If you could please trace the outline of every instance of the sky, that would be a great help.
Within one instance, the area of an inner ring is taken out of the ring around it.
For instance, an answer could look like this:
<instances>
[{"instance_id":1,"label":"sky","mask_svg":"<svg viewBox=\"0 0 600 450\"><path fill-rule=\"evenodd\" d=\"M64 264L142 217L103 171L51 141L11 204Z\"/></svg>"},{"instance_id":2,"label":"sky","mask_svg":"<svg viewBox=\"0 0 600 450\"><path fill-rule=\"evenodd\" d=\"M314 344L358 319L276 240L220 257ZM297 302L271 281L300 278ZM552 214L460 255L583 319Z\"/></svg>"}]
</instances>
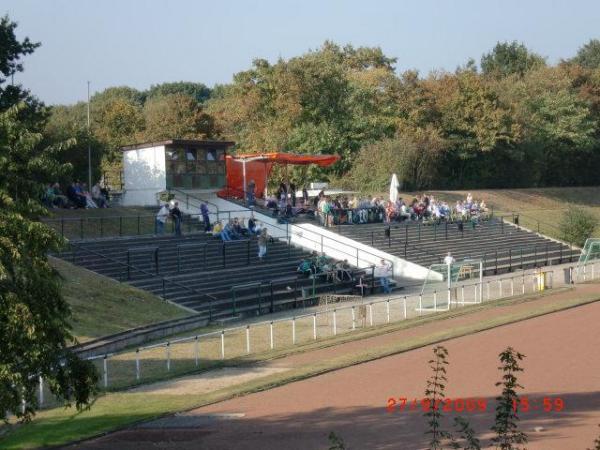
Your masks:
<instances>
[{"instance_id":1,"label":"sky","mask_svg":"<svg viewBox=\"0 0 600 450\"><path fill-rule=\"evenodd\" d=\"M432 70L454 70L472 57L477 61L499 41L520 41L552 63L573 56L590 38L600 38L600 2L593 0L410 0L301 0L168 0L0 0L0 13L19 23L16 34L42 43L35 53L25 58L25 72L14 78L47 104L68 104L87 99L87 80L91 82L92 94L108 87L126 85L142 90L159 83L173 81L194 81L209 85L231 82L233 74L250 68L254 59L261 58L274 62L279 58L289 58L319 48L326 39L342 45L381 47L387 56L398 58L397 72L415 68L424 76Z\"/></svg>"}]
</instances>

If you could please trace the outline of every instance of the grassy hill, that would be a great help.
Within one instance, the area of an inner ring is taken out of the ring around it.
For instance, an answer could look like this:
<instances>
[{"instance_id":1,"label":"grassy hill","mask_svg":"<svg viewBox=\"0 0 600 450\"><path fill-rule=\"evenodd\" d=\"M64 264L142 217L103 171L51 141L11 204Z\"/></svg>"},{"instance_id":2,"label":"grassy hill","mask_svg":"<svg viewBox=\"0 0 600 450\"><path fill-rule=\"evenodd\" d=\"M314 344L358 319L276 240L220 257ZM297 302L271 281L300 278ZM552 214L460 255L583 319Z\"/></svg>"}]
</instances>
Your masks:
<instances>
[{"instance_id":1,"label":"grassy hill","mask_svg":"<svg viewBox=\"0 0 600 450\"><path fill-rule=\"evenodd\" d=\"M559 238L558 224L567 208L572 205L584 208L594 214L600 223L600 187L569 187L565 188L540 188L518 189L479 190L461 191L456 190L448 191L426 191L438 198L453 202L465 199L468 192L471 192L475 200L484 200L488 206L493 208L495 215L509 215L514 212L520 214L520 224L531 229L553 237ZM600 226L596 229L595 236L600 238ZM405 198L410 198L415 193L404 193Z\"/></svg>"},{"instance_id":2,"label":"grassy hill","mask_svg":"<svg viewBox=\"0 0 600 450\"><path fill-rule=\"evenodd\" d=\"M155 322L184 317L189 313L160 299L152 294L102 276L59 259L50 258L52 264L59 272L64 279L63 293L72 310L72 319L73 333L80 342Z\"/></svg>"}]
</instances>

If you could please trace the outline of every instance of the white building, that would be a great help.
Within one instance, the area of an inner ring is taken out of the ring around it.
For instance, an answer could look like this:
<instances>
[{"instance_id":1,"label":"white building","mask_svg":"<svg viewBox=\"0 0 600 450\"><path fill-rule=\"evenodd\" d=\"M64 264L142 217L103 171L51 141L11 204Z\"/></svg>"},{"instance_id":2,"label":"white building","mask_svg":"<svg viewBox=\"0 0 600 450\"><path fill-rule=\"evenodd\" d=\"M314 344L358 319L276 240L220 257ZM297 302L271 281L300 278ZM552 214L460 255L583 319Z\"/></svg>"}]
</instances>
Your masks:
<instances>
[{"instance_id":1,"label":"white building","mask_svg":"<svg viewBox=\"0 0 600 450\"><path fill-rule=\"evenodd\" d=\"M124 187L122 204L128 206L157 205L157 194L169 189L192 190L197 192L214 193L226 186L225 156L228 148L234 145L234 142L224 141L209 141L173 139L164 141L133 145L122 148L123 154L123 177Z\"/></svg>"}]
</instances>

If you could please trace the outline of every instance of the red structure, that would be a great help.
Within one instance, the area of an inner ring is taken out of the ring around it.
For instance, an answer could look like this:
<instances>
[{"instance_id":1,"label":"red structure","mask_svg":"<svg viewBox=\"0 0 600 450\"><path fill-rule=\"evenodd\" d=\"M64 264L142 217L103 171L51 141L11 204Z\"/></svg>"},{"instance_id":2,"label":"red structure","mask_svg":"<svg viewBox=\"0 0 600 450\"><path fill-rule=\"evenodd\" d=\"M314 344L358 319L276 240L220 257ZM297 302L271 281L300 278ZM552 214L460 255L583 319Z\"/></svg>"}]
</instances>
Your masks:
<instances>
[{"instance_id":1,"label":"red structure","mask_svg":"<svg viewBox=\"0 0 600 450\"><path fill-rule=\"evenodd\" d=\"M278 164L285 165L287 175L287 165L308 165L315 164L322 167L327 167L337 162L341 158L336 155L302 155L287 153L262 153L260 154L245 154L232 156L227 154L226 159L226 173L227 187L218 194L225 196L243 198L245 189L249 180L254 180L257 197L262 197L273 165Z\"/></svg>"}]
</instances>

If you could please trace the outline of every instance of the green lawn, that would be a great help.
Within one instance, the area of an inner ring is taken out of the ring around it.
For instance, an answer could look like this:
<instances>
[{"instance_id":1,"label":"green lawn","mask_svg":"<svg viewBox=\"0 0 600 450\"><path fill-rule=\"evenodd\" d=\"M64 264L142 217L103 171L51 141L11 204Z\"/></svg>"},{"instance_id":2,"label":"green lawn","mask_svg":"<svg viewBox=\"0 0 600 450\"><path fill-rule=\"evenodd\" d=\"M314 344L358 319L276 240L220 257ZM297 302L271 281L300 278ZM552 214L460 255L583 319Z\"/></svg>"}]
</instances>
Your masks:
<instances>
[{"instance_id":1,"label":"green lawn","mask_svg":"<svg viewBox=\"0 0 600 450\"><path fill-rule=\"evenodd\" d=\"M7 449L24 449L58 445L96 435L130 425L140 421L166 414L196 407L244 394L272 388L281 385L363 362L369 361L456 337L469 334L598 300L596 296L576 296L560 303L535 300L543 299L543 295L527 299L520 298L494 302L440 314L436 318L426 317L404 322L399 325L379 327L349 336L337 337L321 342L281 351L273 351L253 356L249 362L265 360L363 338L413 326L426 321L466 314L483 309L496 308L498 312L485 321L447 329L441 329L438 333L396 342L381 348L371 348L361 353L352 352L324 361L315 361L311 364L206 394L187 393L183 395L157 394L150 392L126 392L108 393L99 397L88 411L77 412L72 409L58 408L39 412L30 424L0 427L0 447ZM509 305L531 302L531 308L518 312L510 311Z\"/></svg>"},{"instance_id":2,"label":"green lawn","mask_svg":"<svg viewBox=\"0 0 600 450\"><path fill-rule=\"evenodd\" d=\"M109 278L97 274L59 259L51 258L52 265L56 268L64 279L63 288L63 294L71 307L73 315L72 320L73 332L80 342L148 324L188 316L188 312L166 302L151 294L125 284L121 284Z\"/></svg>"}]
</instances>

